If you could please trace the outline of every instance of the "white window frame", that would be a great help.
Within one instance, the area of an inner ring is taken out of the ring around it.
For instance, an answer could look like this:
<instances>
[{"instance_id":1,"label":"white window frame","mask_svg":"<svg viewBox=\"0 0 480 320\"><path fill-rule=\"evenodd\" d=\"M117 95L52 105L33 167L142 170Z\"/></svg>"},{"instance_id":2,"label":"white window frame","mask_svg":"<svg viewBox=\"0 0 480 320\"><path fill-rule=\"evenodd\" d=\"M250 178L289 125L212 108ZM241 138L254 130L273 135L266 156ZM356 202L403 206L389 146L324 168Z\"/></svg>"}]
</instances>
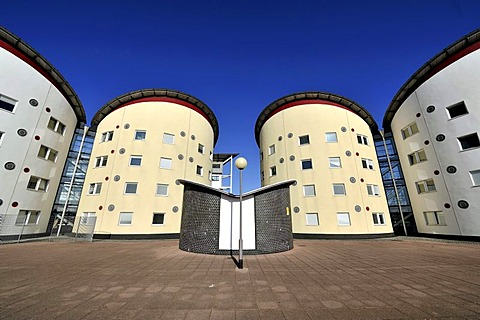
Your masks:
<instances>
[{"instance_id":1,"label":"white window frame","mask_svg":"<svg viewBox=\"0 0 480 320\"><path fill-rule=\"evenodd\" d=\"M196 174L200 176L203 176L204 172L204 170L202 166L198 165L196 167Z\"/></svg>"},{"instance_id":2,"label":"white window frame","mask_svg":"<svg viewBox=\"0 0 480 320\"><path fill-rule=\"evenodd\" d=\"M357 140L358 144L360 144L368 146L369 145L369 141L368 136L361 134L357 134Z\"/></svg>"},{"instance_id":3,"label":"white window frame","mask_svg":"<svg viewBox=\"0 0 480 320\"><path fill-rule=\"evenodd\" d=\"M312 184L308 185L303 185L303 193L304 197L315 197L316 195L316 191L315 184Z\"/></svg>"},{"instance_id":4,"label":"white window frame","mask_svg":"<svg viewBox=\"0 0 480 320\"><path fill-rule=\"evenodd\" d=\"M103 132L102 134L100 143L112 141L114 133L114 131L105 131L107 132Z\"/></svg>"},{"instance_id":5,"label":"white window frame","mask_svg":"<svg viewBox=\"0 0 480 320\"><path fill-rule=\"evenodd\" d=\"M0 147L1 147L5 134L5 132L1 131L0 132Z\"/></svg>"},{"instance_id":6,"label":"white window frame","mask_svg":"<svg viewBox=\"0 0 480 320\"><path fill-rule=\"evenodd\" d=\"M325 138L327 143L338 143L338 137L336 132L325 132ZM335 139L331 141L329 141L329 137L333 137L334 135Z\"/></svg>"},{"instance_id":7,"label":"white window frame","mask_svg":"<svg viewBox=\"0 0 480 320\"><path fill-rule=\"evenodd\" d=\"M424 149L420 149L416 151L407 155L407 156L409 163L411 166L416 164L428 161L425 150Z\"/></svg>"},{"instance_id":8,"label":"white window frame","mask_svg":"<svg viewBox=\"0 0 480 320\"><path fill-rule=\"evenodd\" d=\"M435 183L433 178L431 178L429 179L423 180L415 182L418 195L419 194L421 194L434 192L438 191L436 189Z\"/></svg>"},{"instance_id":9,"label":"white window frame","mask_svg":"<svg viewBox=\"0 0 480 320\"><path fill-rule=\"evenodd\" d=\"M374 163L372 159L362 158L361 161L362 162L362 166L364 169L373 170L374 170Z\"/></svg>"},{"instance_id":10,"label":"white window frame","mask_svg":"<svg viewBox=\"0 0 480 320\"><path fill-rule=\"evenodd\" d=\"M344 183L333 183L332 186L332 191L334 196L346 196L346 188ZM343 193L336 193L335 189L337 188L335 187L339 187L343 188Z\"/></svg>"},{"instance_id":11,"label":"white window frame","mask_svg":"<svg viewBox=\"0 0 480 320\"><path fill-rule=\"evenodd\" d=\"M165 144L174 145L175 143L175 135L173 134L167 133L163 133L162 143Z\"/></svg>"},{"instance_id":12,"label":"white window frame","mask_svg":"<svg viewBox=\"0 0 480 320\"><path fill-rule=\"evenodd\" d=\"M419 132L418 126L415 121L414 121L402 129L401 128L401 132L403 139L404 140L410 137Z\"/></svg>"},{"instance_id":13,"label":"white window frame","mask_svg":"<svg viewBox=\"0 0 480 320\"><path fill-rule=\"evenodd\" d=\"M480 170L472 170L470 171L469 172L472 182L473 186L480 186Z\"/></svg>"},{"instance_id":14,"label":"white window frame","mask_svg":"<svg viewBox=\"0 0 480 320\"><path fill-rule=\"evenodd\" d=\"M38 191L47 192L48 190L49 185L49 181L50 180L35 176L31 175L33 176L30 176L27 186L27 189L33 191ZM34 182L31 180L35 180L36 179L34 188L29 187L30 184ZM42 182L44 186L45 184L45 188L43 189L41 188L42 184Z\"/></svg>"},{"instance_id":15,"label":"white window frame","mask_svg":"<svg viewBox=\"0 0 480 320\"><path fill-rule=\"evenodd\" d=\"M377 226L381 226L386 225L385 214L381 212L374 212L372 213L373 225Z\"/></svg>"},{"instance_id":16,"label":"white window frame","mask_svg":"<svg viewBox=\"0 0 480 320\"><path fill-rule=\"evenodd\" d=\"M37 156L42 159L56 163L58 156L58 151L44 145L41 145L38 153ZM40 155L42 150L45 150L45 156L42 156ZM50 156L53 155L53 159L50 159ZM1 138L0 140L0 145L1 143Z\"/></svg>"},{"instance_id":17,"label":"white window frame","mask_svg":"<svg viewBox=\"0 0 480 320\"><path fill-rule=\"evenodd\" d=\"M198 142L198 146L197 151L202 154L204 154L205 150L205 146L203 144L199 143Z\"/></svg>"},{"instance_id":18,"label":"white window frame","mask_svg":"<svg viewBox=\"0 0 480 320\"><path fill-rule=\"evenodd\" d=\"M65 124L62 123L62 122L55 118L54 117L50 117L49 121L47 124L47 128L63 136L65 134L66 128ZM50 124L53 120L53 127L54 128L50 127Z\"/></svg>"},{"instance_id":19,"label":"white window frame","mask_svg":"<svg viewBox=\"0 0 480 320\"><path fill-rule=\"evenodd\" d=\"M272 166L269 168L270 176L271 177L275 176L277 175L277 171L276 166Z\"/></svg>"},{"instance_id":20,"label":"white window frame","mask_svg":"<svg viewBox=\"0 0 480 320\"><path fill-rule=\"evenodd\" d=\"M120 212L119 216L118 225L123 226L128 226L133 224L133 212ZM124 217L129 217L129 222L127 223L122 223L122 221Z\"/></svg>"},{"instance_id":21,"label":"white window frame","mask_svg":"<svg viewBox=\"0 0 480 320\"><path fill-rule=\"evenodd\" d=\"M379 185L371 184L367 184L366 186L367 190L367 194L370 196L380 196L380 190Z\"/></svg>"},{"instance_id":22,"label":"white window frame","mask_svg":"<svg viewBox=\"0 0 480 320\"><path fill-rule=\"evenodd\" d=\"M167 158L161 157L160 160L160 168L163 169L167 170L171 170L172 166L172 158ZM162 163L163 161L163 165L162 167Z\"/></svg>"},{"instance_id":23,"label":"white window frame","mask_svg":"<svg viewBox=\"0 0 480 320\"><path fill-rule=\"evenodd\" d=\"M94 225L96 220L96 213L94 212L83 212L83 213L80 219L80 223L83 225Z\"/></svg>"},{"instance_id":24,"label":"white window frame","mask_svg":"<svg viewBox=\"0 0 480 320\"><path fill-rule=\"evenodd\" d=\"M442 211L424 211L423 214L424 214L425 224L428 226L447 226L445 215ZM429 216L431 216L432 220L429 219Z\"/></svg>"},{"instance_id":25,"label":"white window frame","mask_svg":"<svg viewBox=\"0 0 480 320\"><path fill-rule=\"evenodd\" d=\"M309 226L319 226L319 220L318 213L306 213L305 216L306 225ZM313 220L309 219L309 217L314 219Z\"/></svg>"},{"instance_id":26,"label":"white window frame","mask_svg":"<svg viewBox=\"0 0 480 320\"><path fill-rule=\"evenodd\" d=\"M272 155L275 154L276 151L275 144L271 145L268 147L268 155Z\"/></svg>"},{"instance_id":27,"label":"white window frame","mask_svg":"<svg viewBox=\"0 0 480 320\"><path fill-rule=\"evenodd\" d=\"M351 226L351 221L350 217L349 212L337 212L337 225L340 226L344 226L346 227ZM345 216L348 220L348 224L343 222L343 221L347 221L345 220L340 218L345 218Z\"/></svg>"},{"instance_id":28,"label":"white window frame","mask_svg":"<svg viewBox=\"0 0 480 320\"><path fill-rule=\"evenodd\" d=\"M311 158L309 159L301 159L300 163L301 165L301 170L313 170L313 162ZM308 163L306 162L310 162L311 168L305 168L303 167L304 163Z\"/></svg>"},{"instance_id":29,"label":"white window frame","mask_svg":"<svg viewBox=\"0 0 480 320\"><path fill-rule=\"evenodd\" d=\"M152 215L152 221L151 225L154 226L164 226L165 224L166 213L164 212L154 212ZM163 217L163 223L159 224L158 223L154 223L154 219L155 215L162 215Z\"/></svg>"},{"instance_id":30,"label":"white window frame","mask_svg":"<svg viewBox=\"0 0 480 320\"><path fill-rule=\"evenodd\" d=\"M17 104L18 106L18 101L9 97L0 94L0 101L6 102L7 103L13 105L12 111L7 110L2 108L0 108L0 111L2 111L14 114L16 110Z\"/></svg>"},{"instance_id":31,"label":"white window frame","mask_svg":"<svg viewBox=\"0 0 480 320\"><path fill-rule=\"evenodd\" d=\"M102 183L100 182L96 182L98 183L91 183L89 184L89 188L87 192L88 195L97 195L101 193Z\"/></svg>"},{"instance_id":32,"label":"white window frame","mask_svg":"<svg viewBox=\"0 0 480 320\"><path fill-rule=\"evenodd\" d=\"M156 188L156 196L167 197L168 197L169 191L169 184L157 183ZM159 187L161 186L165 187L166 192L163 194L164 193L159 193Z\"/></svg>"},{"instance_id":33,"label":"white window frame","mask_svg":"<svg viewBox=\"0 0 480 320\"><path fill-rule=\"evenodd\" d=\"M18 226L38 225L39 220L41 215L41 211L39 210L19 210L19 212L16 218L15 225ZM19 220L21 216L25 217L20 221ZM33 215L35 219L33 222L32 219Z\"/></svg>"},{"instance_id":34,"label":"white window frame","mask_svg":"<svg viewBox=\"0 0 480 320\"><path fill-rule=\"evenodd\" d=\"M308 134L306 135L299 136L299 146L309 145L310 143L309 135ZM302 144L302 138L307 140L305 141L307 142L303 142Z\"/></svg>"},{"instance_id":35,"label":"white window frame","mask_svg":"<svg viewBox=\"0 0 480 320\"><path fill-rule=\"evenodd\" d=\"M103 155L105 156L100 156L95 158L95 168L105 167L107 165L108 159L108 155Z\"/></svg>"},{"instance_id":36,"label":"white window frame","mask_svg":"<svg viewBox=\"0 0 480 320\"><path fill-rule=\"evenodd\" d=\"M146 135L147 131L145 130L135 130L134 136L134 140L137 141L145 141L146 139ZM139 138L137 135L140 133L144 133L144 137L143 138Z\"/></svg>"},{"instance_id":37,"label":"white window frame","mask_svg":"<svg viewBox=\"0 0 480 320\"><path fill-rule=\"evenodd\" d=\"M129 159L129 166L136 167L138 167L142 165L143 158L142 155L131 155ZM140 160L140 163L138 164L132 164L132 160Z\"/></svg>"},{"instance_id":38,"label":"white window frame","mask_svg":"<svg viewBox=\"0 0 480 320\"><path fill-rule=\"evenodd\" d=\"M329 157L329 168L333 169L337 169L342 168L341 159L340 157ZM335 164L335 160L336 162L338 159L338 165Z\"/></svg>"},{"instance_id":39,"label":"white window frame","mask_svg":"<svg viewBox=\"0 0 480 320\"><path fill-rule=\"evenodd\" d=\"M124 195L132 195L137 194L138 190L138 182L125 182L124 191ZM128 185L135 185L135 192L128 192L127 194L127 189Z\"/></svg>"}]
</instances>

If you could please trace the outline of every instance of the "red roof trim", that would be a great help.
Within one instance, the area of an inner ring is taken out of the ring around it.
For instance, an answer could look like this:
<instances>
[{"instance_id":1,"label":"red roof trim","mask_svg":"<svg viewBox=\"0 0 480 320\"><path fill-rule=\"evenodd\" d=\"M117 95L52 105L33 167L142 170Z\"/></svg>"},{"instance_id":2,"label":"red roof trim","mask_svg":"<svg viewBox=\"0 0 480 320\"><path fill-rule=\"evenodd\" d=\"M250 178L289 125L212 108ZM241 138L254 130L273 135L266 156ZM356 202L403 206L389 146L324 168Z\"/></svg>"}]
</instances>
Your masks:
<instances>
[{"instance_id":1,"label":"red roof trim","mask_svg":"<svg viewBox=\"0 0 480 320\"><path fill-rule=\"evenodd\" d=\"M310 104L324 104L338 107L349 111L353 113L355 113L354 111L346 107L336 103L327 100L317 99L307 99L305 100L301 100L295 101L285 104L280 107L279 107L274 110L268 115L264 121L264 122L270 118L274 115L286 109L297 106L301 105Z\"/></svg>"}]
</instances>

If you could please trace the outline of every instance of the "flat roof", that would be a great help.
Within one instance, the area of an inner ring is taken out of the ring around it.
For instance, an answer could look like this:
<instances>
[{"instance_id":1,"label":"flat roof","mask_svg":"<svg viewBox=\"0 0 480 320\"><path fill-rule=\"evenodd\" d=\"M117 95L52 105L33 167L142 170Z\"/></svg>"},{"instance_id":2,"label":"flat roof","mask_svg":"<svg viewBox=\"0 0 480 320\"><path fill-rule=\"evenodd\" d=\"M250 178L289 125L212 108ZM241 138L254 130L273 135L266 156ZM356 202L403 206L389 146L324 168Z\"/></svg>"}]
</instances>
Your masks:
<instances>
[{"instance_id":1,"label":"flat roof","mask_svg":"<svg viewBox=\"0 0 480 320\"><path fill-rule=\"evenodd\" d=\"M391 122L396 112L407 98L420 86L426 81L442 70L463 57L479 49L480 49L480 29L477 29L453 43L427 62L411 76L395 95L386 111L383 121L383 128L387 131L391 131Z\"/></svg>"},{"instance_id":2,"label":"flat roof","mask_svg":"<svg viewBox=\"0 0 480 320\"><path fill-rule=\"evenodd\" d=\"M47 79L59 90L69 103L73 109L77 117L77 126L80 126L81 123L86 124L86 117L84 109L79 98L71 86L55 68L40 54L25 42L21 39L6 29L0 26L0 46L18 57L35 69Z\"/></svg>"},{"instance_id":3,"label":"flat roof","mask_svg":"<svg viewBox=\"0 0 480 320\"><path fill-rule=\"evenodd\" d=\"M277 113L290 107L306 104L320 103L332 105L351 111L361 117L371 128L372 132L376 132L378 130L378 126L369 112L357 103L340 95L324 92L308 91L310 92L301 92L288 95L278 99L271 103L262 111L257 119L255 126L255 137L258 147L259 145L259 134L265 122L272 116Z\"/></svg>"},{"instance_id":4,"label":"flat roof","mask_svg":"<svg viewBox=\"0 0 480 320\"><path fill-rule=\"evenodd\" d=\"M196 111L204 117L211 124L214 134L214 146L218 140L219 130L218 122L212 110L203 102L199 99L195 97L177 90L152 88L153 89L144 89L131 92L125 94L113 99L103 106L93 117L91 125L92 130L96 130L99 123L109 114L115 110L132 104L144 102L158 101L169 102L179 104Z\"/></svg>"}]
</instances>

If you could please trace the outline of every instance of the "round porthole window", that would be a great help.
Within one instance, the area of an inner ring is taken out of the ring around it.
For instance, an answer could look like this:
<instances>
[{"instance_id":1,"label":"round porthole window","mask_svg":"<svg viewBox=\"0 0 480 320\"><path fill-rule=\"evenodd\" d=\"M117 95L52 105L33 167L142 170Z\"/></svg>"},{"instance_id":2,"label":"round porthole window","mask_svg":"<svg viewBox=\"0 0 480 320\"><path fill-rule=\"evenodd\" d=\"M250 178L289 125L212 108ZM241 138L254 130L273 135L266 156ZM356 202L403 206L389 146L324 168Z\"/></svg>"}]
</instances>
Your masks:
<instances>
[{"instance_id":1,"label":"round porthole window","mask_svg":"<svg viewBox=\"0 0 480 320\"><path fill-rule=\"evenodd\" d=\"M120 154L124 154L126 150L124 149L126 148L121 148L119 151Z\"/></svg>"},{"instance_id":2,"label":"round porthole window","mask_svg":"<svg viewBox=\"0 0 480 320\"><path fill-rule=\"evenodd\" d=\"M113 211L115 208L116 207L112 204L111 203L108 207L108 211Z\"/></svg>"},{"instance_id":3,"label":"round porthole window","mask_svg":"<svg viewBox=\"0 0 480 320\"><path fill-rule=\"evenodd\" d=\"M194 140L196 139L195 135L191 135L191 139Z\"/></svg>"},{"instance_id":4,"label":"round porthole window","mask_svg":"<svg viewBox=\"0 0 480 320\"><path fill-rule=\"evenodd\" d=\"M129 129L130 127L130 125L128 123L124 125L124 129Z\"/></svg>"},{"instance_id":5,"label":"round porthole window","mask_svg":"<svg viewBox=\"0 0 480 320\"><path fill-rule=\"evenodd\" d=\"M17 130L17 134L22 137L26 136L27 135L27 131L24 129L22 128Z\"/></svg>"},{"instance_id":6,"label":"round porthole window","mask_svg":"<svg viewBox=\"0 0 480 320\"><path fill-rule=\"evenodd\" d=\"M180 134L183 138L184 137L186 136L186 133L183 131L181 131Z\"/></svg>"},{"instance_id":7,"label":"round porthole window","mask_svg":"<svg viewBox=\"0 0 480 320\"><path fill-rule=\"evenodd\" d=\"M343 132L347 132L347 128L345 127L341 127L341 131Z\"/></svg>"},{"instance_id":8,"label":"round porthole window","mask_svg":"<svg viewBox=\"0 0 480 320\"><path fill-rule=\"evenodd\" d=\"M444 141L446 137L445 136L444 134L438 134L436 137L436 141L440 142Z\"/></svg>"},{"instance_id":9,"label":"round porthole window","mask_svg":"<svg viewBox=\"0 0 480 320\"><path fill-rule=\"evenodd\" d=\"M178 157L179 160L183 160L184 158L185 157L181 154L179 154Z\"/></svg>"},{"instance_id":10,"label":"round porthole window","mask_svg":"<svg viewBox=\"0 0 480 320\"><path fill-rule=\"evenodd\" d=\"M192 157L190 157L189 160L189 162L193 163L194 162L194 158Z\"/></svg>"},{"instance_id":11,"label":"round porthole window","mask_svg":"<svg viewBox=\"0 0 480 320\"><path fill-rule=\"evenodd\" d=\"M15 169L16 165L15 167L15 163L11 162L6 162L4 166L6 170L11 170Z\"/></svg>"},{"instance_id":12,"label":"round porthole window","mask_svg":"<svg viewBox=\"0 0 480 320\"><path fill-rule=\"evenodd\" d=\"M174 206L172 209L173 212L175 213L179 211L179 210L178 206Z\"/></svg>"},{"instance_id":13,"label":"round porthole window","mask_svg":"<svg viewBox=\"0 0 480 320\"><path fill-rule=\"evenodd\" d=\"M288 138L292 138L293 137L293 133L288 133Z\"/></svg>"},{"instance_id":14,"label":"round porthole window","mask_svg":"<svg viewBox=\"0 0 480 320\"><path fill-rule=\"evenodd\" d=\"M348 150L345 152L346 156L350 157L352 155L351 151Z\"/></svg>"},{"instance_id":15,"label":"round porthole window","mask_svg":"<svg viewBox=\"0 0 480 320\"><path fill-rule=\"evenodd\" d=\"M29 101L30 105L35 106L33 107L37 107L39 103L38 102L36 99L30 99Z\"/></svg>"},{"instance_id":16,"label":"round porthole window","mask_svg":"<svg viewBox=\"0 0 480 320\"><path fill-rule=\"evenodd\" d=\"M458 206L462 209L467 209L469 207L469 203L465 200L462 200L458 201Z\"/></svg>"},{"instance_id":17,"label":"round porthole window","mask_svg":"<svg viewBox=\"0 0 480 320\"><path fill-rule=\"evenodd\" d=\"M290 161L294 161L295 160L295 156L293 155L292 155L289 157Z\"/></svg>"},{"instance_id":18,"label":"round porthole window","mask_svg":"<svg viewBox=\"0 0 480 320\"><path fill-rule=\"evenodd\" d=\"M121 177L119 175L115 175L114 177L114 181L118 182L119 181Z\"/></svg>"},{"instance_id":19,"label":"round porthole window","mask_svg":"<svg viewBox=\"0 0 480 320\"><path fill-rule=\"evenodd\" d=\"M448 166L446 169L447 172L451 174L456 173L457 169L455 166Z\"/></svg>"},{"instance_id":20,"label":"round porthole window","mask_svg":"<svg viewBox=\"0 0 480 320\"><path fill-rule=\"evenodd\" d=\"M431 105L432 106L428 106L426 110L428 113L431 113L435 111L435 106Z\"/></svg>"},{"instance_id":21,"label":"round porthole window","mask_svg":"<svg viewBox=\"0 0 480 320\"><path fill-rule=\"evenodd\" d=\"M350 179L349 179L351 183L355 183L356 182L356 178L354 177L350 177Z\"/></svg>"},{"instance_id":22,"label":"round porthole window","mask_svg":"<svg viewBox=\"0 0 480 320\"><path fill-rule=\"evenodd\" d=\"M295 213L299 213L300 212L300 208L296 206L296 208L295 206L293 210Z\"/></svg>"},{"instance_id":23,"label":"round porthole window","mask_svg":"<svg viewBox=\"0 0 480 320\"><path fill-rule=\"evenodd\" d=\"M278 141L282 141L283 137L281 136L279 136L278 139Z\"/></svg>"},{"instance_id":24,"label":"round porthole window","mask_svg":"<svg viewBox=\"0 0 480 320\"><path fill-rule=\"evenodd\" d=\"M361 212L361 206L360 205L356 205L354 209L355 209L356 212Z\"/></svg>"},{"instance_id":25,"label":"round porthole window","mask_svg":"<svg viewBox=\"0 0 480 320\"><path fill-rule=\"evenodd\" d=\"M280 163L284 163L284 158L280 158L279 161Z\"/></svg>"}]
</instances>

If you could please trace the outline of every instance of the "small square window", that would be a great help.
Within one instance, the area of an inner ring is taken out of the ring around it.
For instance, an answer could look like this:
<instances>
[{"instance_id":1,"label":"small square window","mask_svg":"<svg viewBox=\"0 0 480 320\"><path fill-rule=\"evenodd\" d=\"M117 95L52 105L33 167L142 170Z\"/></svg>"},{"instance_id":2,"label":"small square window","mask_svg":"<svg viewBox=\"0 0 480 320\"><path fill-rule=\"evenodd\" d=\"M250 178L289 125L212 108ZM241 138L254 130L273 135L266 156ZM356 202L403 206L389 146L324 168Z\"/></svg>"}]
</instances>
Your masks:
<instances>
[{"instance_id":1,"label":"small square window","mask_svg":"<svg viewBox=\"0 0 480 320\"><path fill-rule=\"evenodd\" d=\"M469 171L472 180L473 186L480 186L480 170Z\"/></svg>"},{"instance_id":2,"label":"small square window","mask_svg":"<svg viewBox=\"0 0 480 320\"><path fill-rule=\"evenodd\" d=\"M17 103L17 101L2 95L0 95L0 110L4 110L13 113L14 110Z\"/></svg>"},{"instance_id":3,"label":"small square window","mask_svg":"<svg viewBox=\"0 0 480 320\"><path fill-rule=\"evenodd\" d=\"M204 154L205 148L205 146L199 143L198 145L198 149L197 149L199 153Z\"/></svg>"},{"instance_id":4,"label":"small square window","mask_svg":"<svg viewBox=\"0 0 480 320\"><path fill-rule=\"evenodd\" d=\"M58 120L52 117L50 117L47 127L51 130L60 134L63 135L65 131L66 126Z\"/></svg>"},{"instance_id":5,"label":"small square window","mask_svg":"<svg viewBox=\"0 0 480 320\"><path fill-rule=\"evenodd\" d=\"M153 214L152 225L164 225L165 215L165 213L155 213Z\"/></svg>"},{"instance_id":6,"label":"small square window","mask_svg":"<svg viewBox=\"0 0 480 320\"><path fill-rule=\"evenodd\" d=\"M450 118L450 119L455 118L460 116L465 115L469 113L466 106L464 102L463 101L461 102L451 106L447 107L447 111Z\"/></svg>"},{"instance_id":7,"label":"small square window","mask_svg":"<svg viewBox=\"0 0 480 320\"><path fill-rule=\"evenodd\" d=\"M109 131L102 133L101 140L101 142L105 142L112 141L114 132L112 131Z\"/></svg>"},{"instance_id":8,"label":"small square window","mask_svg":"<svg viewBox=\"0 0 480 320\"><path fill-rule=\"evenodd\" d=\"M105 167L107 163L108 159L108 156L99 156L101 157L96 157L95 164L95 168L100 167Z\"/></svg>"},{"instance_id":9,"label":"small square window","mask_svg":"<svg viewBox=\"0 0 480 320\"><path fill-rule=\"evenodd\" d=\"M364 145L368 145L368 137L364 135L358 134L357 135L357 142L360 144Z\"/></svg>"},{"instance_id":10,"label":"small square window","mask_svg":"<svg viewBox=\"0 0 480 320\"><path fill-rule=\"evenodd\" d=\"M301 166L302 170L314 169L313 168L312 160L310 159L304 159L302 160L301 161Z\"/></svg>"},{"instance_id":11,"label":"small square window","mask_svg":"<svg viewBox=\"0 0 480 320\"><path fill-rule=\"evenodd\" d=\"M446 222L444 214L442 211L426 211L425 213L424 211L424 216L426 225L438 225L445 226L447 225Z\"/></svg>"},{"instance_id":12,"label":"small square window","mask_svg":"<svg viewBox=\"0 0 480 320\"><path fill-rule=\"evenodd\" d=\"M311 196L316 196L315 185L305 185L303 186L304 196L306 197Z\"/></svg>"},{"instance_id":13,"label":"small square window","mask_svg":"<svg viewBox=\"0 0 480 320\"><path fill-rule=\"evenodd\" d=\"M97 218L95 212L83 212L80 222L83 225L95 225L96 219Z\"/></svg>"},{"instance_id":14,"label":"small square window","mask_svg":"<svg viewBox=\"0 0 480 320\"><path fill-rule=\"evenodd\" d=\"M55 163L57 158L58 153L57 151L43 145L41 145L38 153L38 157L39 157L46 160L51 161Z\"/></svg>"},{"instance_id":15,"label":"small square window","mask_svg":"<svg viewBox=\"0 0 480 320\"><path fill-rule=\"evenodd\" d=\"M126 182L125 185L125 194L136 194L137 192L138 183L136 182Z\"/></svg>"},{"instance_id":16,"label":"small square window","mask_svg":"<svg viewBox=\"0 0 480 320\"><path fill-rule=\"evenodd\" d=\"M132 223L133 217L133 213L131 212L121 212L119 218L119 225L131 225Z\"/></svg>"},{"instance_id":17,"label":"small square window","mask_svg":"<svg viewBox=\"0 0 480 320\"><path fill-rule=\"evenodd\" d=\"M196 174L202 176L203 176L203 167L199 165L197 165L196 170Z\"/></svg>"},{"instance_id":18,"label":"small square window","mask_svg":"<svg viewBox=\"0 0 480 320\"><path fill-rule=\"evenodd\" d=\"M422 149L417 151L416 151L408 155L408 159L411 166L412 165L422 162L427 161L427 159L425 151Z\"/></svg>"},{"instance_id":19,"label":"small square window","mask_svg":"<svg viewBox=\"0 0 480 320\"><path fill-rule=\"evenodd\" d=\"M15 225L19 226L26 225L37 225L40 217L40 211L28 210L19 210L15 223Z\"/></svg>"},{"instance_id":20,"label":"small square window","mask_svg":"<svg viewBox=\"0 0 480 320\"><path fill-rule=\"evenodd\" d=\"M270 166L270 176L276 176L277 174L276 166L272 166L271 168Z\"/></svg>"},{"instance_id":21,"label":"small square window","mask_svg":"<svg viewBox=\"0 0 480 320\"><path fill-rule=\"evenodd\" d=\"M460 144L461 148L461 150L466 150L474 148L480 147L480 141L478 137L477 133L473 133L462 137L457 138Z\"/></svg>"},{"instance_id":22,"label":"small square window","mask_svg":"<svg viewBox=\"0 0 480 320\"><path fill-rule=\"evenodd\" d=\"M426 179L428 180L424 180L416 182L416 186L418 194L419 194L431 192L437 191L436 190L435 184L433 179Z\"/></svg>"},{"instance_id":23,"label":"small square window","mask_svg":"<svg viewBox=\"0 0 480 320\"><path fill-rule=\"evenodd\" d=\"M373 223L375 225L385 225L385 217L384 213L380 213L379 212L375 213L372 213Z\"/></svg>"},{"instance_id":24,"label":"small square window","mask_svg":"<svg viewBox=\"0 0 480 320\"><path fill-rule=\"evenodd\" d=\"M160 160L160 168L165 169L171 169L172 163L172 159L168 158L163 158L163 156Z\"/></svg>"},{"instance_id":25,"label":"small square window","mask_svg":"<svg viewBox=\"0 0 480 320\"><path fill-rule=\"evenodd\" d=\"M416 122L413 122L401 130L402 136L404 140L415 134L419 132Z\"/></svg>"},{"instance_id":26,"label":"small square window","mask_svg":"<svg viewBox=\"0 0 480 320\"><path fill-rule=\"evenodd\" d=\"M92 183L89 185L88 194L91 195L96 195L100 194L102 185L102 183Z\"/></svg>"},{"instance_id":27,"label":"small square window","mask_svg":"<svg viewBox=\"0 0 480 320\"><path fill-rule=\"evenodd\" d=\"M157 196L168 196L168 191L169 185L167 184L157 184L157 188L156 193Z\"/></svg>"},{"instance_id":28,"label":"small square window","mask_svg":"<svg viewBox=\"0 0 480 320\"><path fill-rule=\"evenodd\" d=\"M361 160L362 162L362 167L366 169L373 170L374 170L374 167L373 160L369 159L362 158Z\"/></svg>"},{"instance_id":29,"label":"small square window","mask_svg":"<svg viewBox=\"0 0 480 320\"><path fill-rule=\"evenodd\" d=\"M306 213L306 225L311 226L318 226L319 224L318 213Z\"/></svg>"},{"instance_id":30,"label":"small square window","mask_svg":"<svg viewBox=\"0 0 480 320\"><path fill-rule=\"evenodd\" d=\"M380 194L379 190L379 186L378 185L368 184L367 185L367 191L368 195L373 196L379 196Z\"/></svg>"},{"instance_id":31,"label":"small square window","mask_svg":"<svg viewBox=\"0 0 480 320\"><path fill-rule=\"evenodd\" d=\"M325 134L326 138L326 142L333 143L339 142L338 141L336 132L326 132Z\"/></svg>"},{"instance_id":32,"label":"small square window","mask_svg":"<svg viewBox=\"0 0 480 320\"><path fill-rule=\"evenodd\" d=\"M339 226L350 226L351 224L349 214L348 212L338 212L337 215L337 222Z\"/></svg>"},{"instance_id":33,"label":"small square window","mask_svg":"<svg viewBox=\"0 0 480 320\"><path fill-rule=\"evenodd\" d=\"M163 142L164 144L168 144L172 145L174 144L174 140L175 136L173 134L165 133L163 135Z\"/></svg>"},{"instance_id":34,"label":"small square window","mask_svg":"<svg viewBox=\"0 0 480 320\"><path fill-rule=\"evenodd\" d=\"M333 186L333 194L337 196L342 196L346 195L345 185L342 183L334 183Z\"/></svg>"},{"instance_id":35,"label":"small square window","mask_svg":"<svg viewBox=\"0 0 480 320\"><path fill-rule=\"evenodd\" d=\"M260 152L260 161L263 161L263 152Z\"/></svg>"},{"instance_id":36,"label":"small square window","mask_svg":"<svg viewBox=\"0 0 480 320\"><path fill-rule=\"evenodd\" d=\"M299 145L306 145L310 144L309 135L303 135L305 136L300 136L299 139Z\"/></svg>"},{"instance_id":37,"label":"small square window","mask_svg":"<svg viewBox=\"0 0 480 320\"><path fill-rule=\"evenodd\" d=\"M146 131L144 130L136 130L135 133L134 139L137 140L145 140L146 138Z\"/></svg>"},{"instance_id":38,"label":"small square window","mask_svg":"<svg viewBox=\"0 0 480 320\"><path fill-rule=\"evenodd\" d=\"M340 157L329 157L329 168L341 168L341 162Z\"/></svg>"},{"instance_id":39,"label":"small square window","mask_svg":"<svg viewBox=\"0 0 480 320\"><path fill-rule=\"evenodd\" d=\"M130 160L129 165L132 166L141 166L142 160L142 156L140 155L132 155L130 158Z\"/></svg>"},{"instance_id":40,"label":"small square window","mask_svg":"<svg viewBox=\"0 0 480 320\"><path fill-rule=\"evenodd\" d=\"M269 155L271 155L275 154L275 145L271 145L270 147L269 145Z\"/></svg>"},{"instance_id":41,"label":"small square window","mask_svg":"<svg viewBox=\"0 0 480 320\"><path fill-rule=\"evenodd\" d=\"M46 193L49 184L49 180L34 176L31 176L27 185L27 189L37 191L45 191Z\"/></svg>"}]
</instances>

